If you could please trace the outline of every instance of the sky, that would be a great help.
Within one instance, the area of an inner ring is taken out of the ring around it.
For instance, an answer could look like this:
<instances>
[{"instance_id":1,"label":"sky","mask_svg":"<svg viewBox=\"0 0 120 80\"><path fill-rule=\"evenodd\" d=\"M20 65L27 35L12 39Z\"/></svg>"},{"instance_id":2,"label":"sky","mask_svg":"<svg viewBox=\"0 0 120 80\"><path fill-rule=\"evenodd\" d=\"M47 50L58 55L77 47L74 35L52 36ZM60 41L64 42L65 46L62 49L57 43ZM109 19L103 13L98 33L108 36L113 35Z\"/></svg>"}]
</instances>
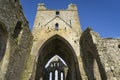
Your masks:
<instances>
[{"instance_id":1,"label":"sky","mask_svg":"<svg viewBox=\"0 0 120 80\"><path fill-rule=\"evenodd\" d=\"M29 25L31 30L31 32L33 27L34 21L36 14L38 3L44 3L48 9L67 9L68 5L71 3L76 4L78 9L79 19L80 17L80 22L82 30L83 32L87 27L91 27L95 32L99 33L101 37L106 38L120 38L120 0L20 0L21 4L23 8L23 11L29 23Z\"/></svg>"}]
</instances>

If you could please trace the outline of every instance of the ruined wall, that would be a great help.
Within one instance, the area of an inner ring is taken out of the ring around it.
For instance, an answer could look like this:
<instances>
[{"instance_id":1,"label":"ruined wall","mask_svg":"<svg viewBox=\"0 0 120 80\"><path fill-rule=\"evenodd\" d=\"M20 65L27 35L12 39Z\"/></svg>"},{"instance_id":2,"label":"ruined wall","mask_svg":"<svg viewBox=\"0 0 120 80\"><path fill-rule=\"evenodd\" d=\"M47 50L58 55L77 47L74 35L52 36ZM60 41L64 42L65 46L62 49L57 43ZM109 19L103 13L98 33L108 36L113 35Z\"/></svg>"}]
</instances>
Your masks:
<instances>
[{"instance_id":1,"label":"ruined wall","mask_svg":"<svg viewBox=\"0 0 120 80\"><path fill-rule=\"evenodd\" d=\"M81 51L83 55L82 57L83 57L84 64L84 68L88 77L88 79L93 80L119 80L120 78L120 67L119 69L120 63L120 48L119 43L120 45L120 39L115 39L109 38L103 39L96 33L92 31L93 30L89 28L87 29L83 32L83 33L81 37L80 43L81 47Z\"/></svg>"},{"instance_id":2,"label":"ruined wall","mask_svg":"<svg viewBox=\"0 0 120 80\"><path fill-rule=\"evenodd\" d=\"M32 35L29 29L27 20L26 20L22 10L22 8L18 0L0 0L0 31L4 29L4 31L6 31L6 34L4 34L4 32L0 32L0 35L4 35L3 36L7 35L6 47L4 44L5 48L3 49L6 51L2 52L1 51L0 49L0 80L20 80L21 75L25 67L23 66L27 63L25 63L26 59L29 54L31 50L32 43L31 39L32 41ZM0 36L0 40L5 40L4 38ZM3 47L3 45L0 45L0 47ZM2 53L2 57L1 55Z\"/></svg>"},{"instance_id":3,"label":"ruined wall","mask_svg":"<svg viewBox=\"0 0 120 80\"><path fill-rule=\"evenodd\" d=\"M119 80L120 78L120 66L119 68L120 64L120 39L106 38L107 39L102 39L97 42L99 43L97 47L99 53L100 59L101 57L101 62L102 62L107 76L108 80Z\"/></svg>"},{"instance_id":4,"label":"ruined wall","mask_svg":"<svg viewBox=\"0 0 120 80\"><path fill-rule=\"evenodd\" d=\"M97 43L97 42L99 39L99 38L98 34L95 33L91 30L93 29L87 28L82 34L80 41L81 51L82 57L83 63L84 61L83 67L84 65L85 72L89 80L106 80L105 70L104 69L100 60L99 54L96 47Z\"/></svg>"}]
</instances>

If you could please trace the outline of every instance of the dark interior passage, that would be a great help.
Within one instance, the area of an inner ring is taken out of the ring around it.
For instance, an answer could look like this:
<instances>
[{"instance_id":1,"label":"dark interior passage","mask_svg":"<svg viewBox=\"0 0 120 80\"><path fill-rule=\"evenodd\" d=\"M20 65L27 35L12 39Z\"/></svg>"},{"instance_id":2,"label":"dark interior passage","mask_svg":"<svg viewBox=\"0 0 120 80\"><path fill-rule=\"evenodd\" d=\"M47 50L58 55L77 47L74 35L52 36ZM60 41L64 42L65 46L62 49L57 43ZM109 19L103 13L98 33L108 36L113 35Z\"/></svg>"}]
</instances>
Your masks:
<instances>
[{"instance_id":1,"label":"dark interior passage","mask_svg":"<svg viewBox=\"0 0 120 80\"><path fill-rule=\"evenodd\" d=\"M38 80L44 77L45 75L45 66L50 59L56 55L57 55L63 59L66 63L68 67L67 76L66 75L66 80L81 80L81 78L78 64L77 59L77 58L73 49L71 46L65 39L58 35L56 35L52 37L46 41L40 49L39 52L39 56L37 61L35 80ZM65 72L61 73L61 74L65 74L63 73ZM52 75L52 73L49 74Z\"/></svg>"}]
</instances>

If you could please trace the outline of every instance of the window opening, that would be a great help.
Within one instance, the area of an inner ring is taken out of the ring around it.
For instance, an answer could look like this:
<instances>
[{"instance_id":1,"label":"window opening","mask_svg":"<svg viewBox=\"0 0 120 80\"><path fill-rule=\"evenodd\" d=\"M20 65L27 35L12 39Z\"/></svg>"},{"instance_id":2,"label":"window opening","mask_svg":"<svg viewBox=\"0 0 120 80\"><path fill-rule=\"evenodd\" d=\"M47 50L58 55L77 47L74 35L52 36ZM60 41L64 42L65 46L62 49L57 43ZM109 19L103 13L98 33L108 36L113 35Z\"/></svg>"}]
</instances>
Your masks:
<instances>
[{"instance_id":1,"label":"window opening","mask_svg":"<svg viewBox=\"0 0 120 80\"><path fill-rule=\"evenodd\" d=\"M54 64L54 68L56 66L55 62Z\"/></svg>"},{"instance_id":2,"label":"window opening","mask_svg":"<svg viewBox=\"0 0 120 80\"><path fill-rule=\"evenodd\" d=\"M59 28L59 24L57 22L55 25L55 30L58 30Z\"/></svg>"},{"instance_id":3,"label":"window opening","mask_svg":"<svg viewBox=\"0 0 120 80\"><path fill-rule=\"evenodd\" d=\"M62 71L61 73L60 77L61 75L61 80L65 80L63 79L64 75Z\"/></svg>"},{"instance_id":4,"label":"window opening","mask_svg":"<svg viewBox=\"0 0 120 80\"><path fill-rule=\"evenodd\" d=\"M58 70L55 70L55 80L58 80Z\"/></svg>"},{"instance_id":5,"label":"window opening","mask_svg":"<svg viewBox=\"0 0 120 80\"><path fill-rule=\"evenodd\" d=\"M120 49L120 45L118 45L119 50Z\"/></svg>"},{"instance_id":6,"label":"window opening","mask_svg":"<svg viewBox=\"0 0 120 80\"><path fill-rule=\"evenodd\" d=\"M70 21L70 26L71 24L71 19Z\"/></svg>"},{"instance_id":7,"label":"window opening","mask_svg":"<svg viewBox=\"0 0 120 80\"><path fill-rule=\"evenodd\" d=\"M60 57L57 55L56 55L50 59L46 65L45 68L46 72L45 70L45 75L49 77L46 77L42 80L64 80L66 77L67 73L67 71L65 75L64 72L64 70L65 72L68 67L64 60ZM52 68L52 66L53 66L53 67Z\"/></svg>"},{"instance_id":8,"label":"window opening","mask_svg":"<svg viewBox=\"0 0 120 80\"><path fill-rule=\"evenodd\" d=\"M52 72L50 72L49 75L49 80L52 80Z\"/></svg>"},{"instance_id":9,"label":"window opening","mask_svg":"<svg viewBox=\"0 0 120 80\"><path fill-rule=\"evenodd\" d=\"M22 26L21 28L22 22L18 21L15 27L14 33L13 36L15 38L17 38L22 28Z\"/></svg>"},{"instance_id":10,"label":"window opening","mask_svg":"<svg viewBox=\"0 0 120 80\"><path fill-rule=\"evenodd\" d=\"M58 68L59 67L59 63L57 63Z\"/></svg>"},{"instance_id":11,"label":"window opening","mask_svg":"<svg viewBox=\"0 0 120 80\"><path fill-rule=\"evenodd\" d=\"M59 11L56 11L56 15L58 16L60 14Z\"/></svg>"},{"instance_id":12,"label":"window opening","mask_svg":"<svg viewBox=\"0 0 120 80\"><path fill-rule=\"evenodd\" d=\"M40 25L40 23L38 23L38 28Z\"/></svg>"}]
</instances>

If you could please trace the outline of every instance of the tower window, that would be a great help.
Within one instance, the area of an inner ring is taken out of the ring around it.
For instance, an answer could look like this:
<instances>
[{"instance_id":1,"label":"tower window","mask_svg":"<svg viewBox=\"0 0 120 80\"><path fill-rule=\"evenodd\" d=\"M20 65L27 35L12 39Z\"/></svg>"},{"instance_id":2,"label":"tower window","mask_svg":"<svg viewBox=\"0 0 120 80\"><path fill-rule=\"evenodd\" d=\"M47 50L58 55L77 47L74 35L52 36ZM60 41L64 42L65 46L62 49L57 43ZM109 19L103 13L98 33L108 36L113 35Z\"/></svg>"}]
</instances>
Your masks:
<instances>
[{"instance_id":1,"label":"tower window","mask_svg":"<svg viewBox=\"0 0 120 80\"><path fill-rule=\"evenodd\" d=\"M55 25L55 30L58 30L59 28L59 24L57 22Z\"/></svg>"},{"instance_id":2,"label":"tower window","mask_svg":"<svg viewBox=\"0 0 120 80\"><path fill-rule=\"evenodd\" d=\"M71 24L71 19L70 21L70 26Z\"/></svg>"},{"instance_id":3,"label":"tower window","mask_svg":"<svg viewBox=\"0 0 120 80\"><path fill-rule=\"evenodd\" d=\"M120 45L118 45L119 50L120 49Z\"/></svg>"},{"instance_id":4,"label":"tower window","mask_svg":"<svg viewBox=\"0 0 120 80\"><path fill-rule=\"evenodd\" d=\"M38 23L38 28L40 25L40 23Z\"/></svg>"},{"instance_id":5,"label":"tower window","mask_svg":"<svg viewBox=\"0 0 120 80\"><path fill-rule=\"evenodd\" d=\"M59 11L56 11L56 15L59 15Z\"/></svg>"}]
</instances>

